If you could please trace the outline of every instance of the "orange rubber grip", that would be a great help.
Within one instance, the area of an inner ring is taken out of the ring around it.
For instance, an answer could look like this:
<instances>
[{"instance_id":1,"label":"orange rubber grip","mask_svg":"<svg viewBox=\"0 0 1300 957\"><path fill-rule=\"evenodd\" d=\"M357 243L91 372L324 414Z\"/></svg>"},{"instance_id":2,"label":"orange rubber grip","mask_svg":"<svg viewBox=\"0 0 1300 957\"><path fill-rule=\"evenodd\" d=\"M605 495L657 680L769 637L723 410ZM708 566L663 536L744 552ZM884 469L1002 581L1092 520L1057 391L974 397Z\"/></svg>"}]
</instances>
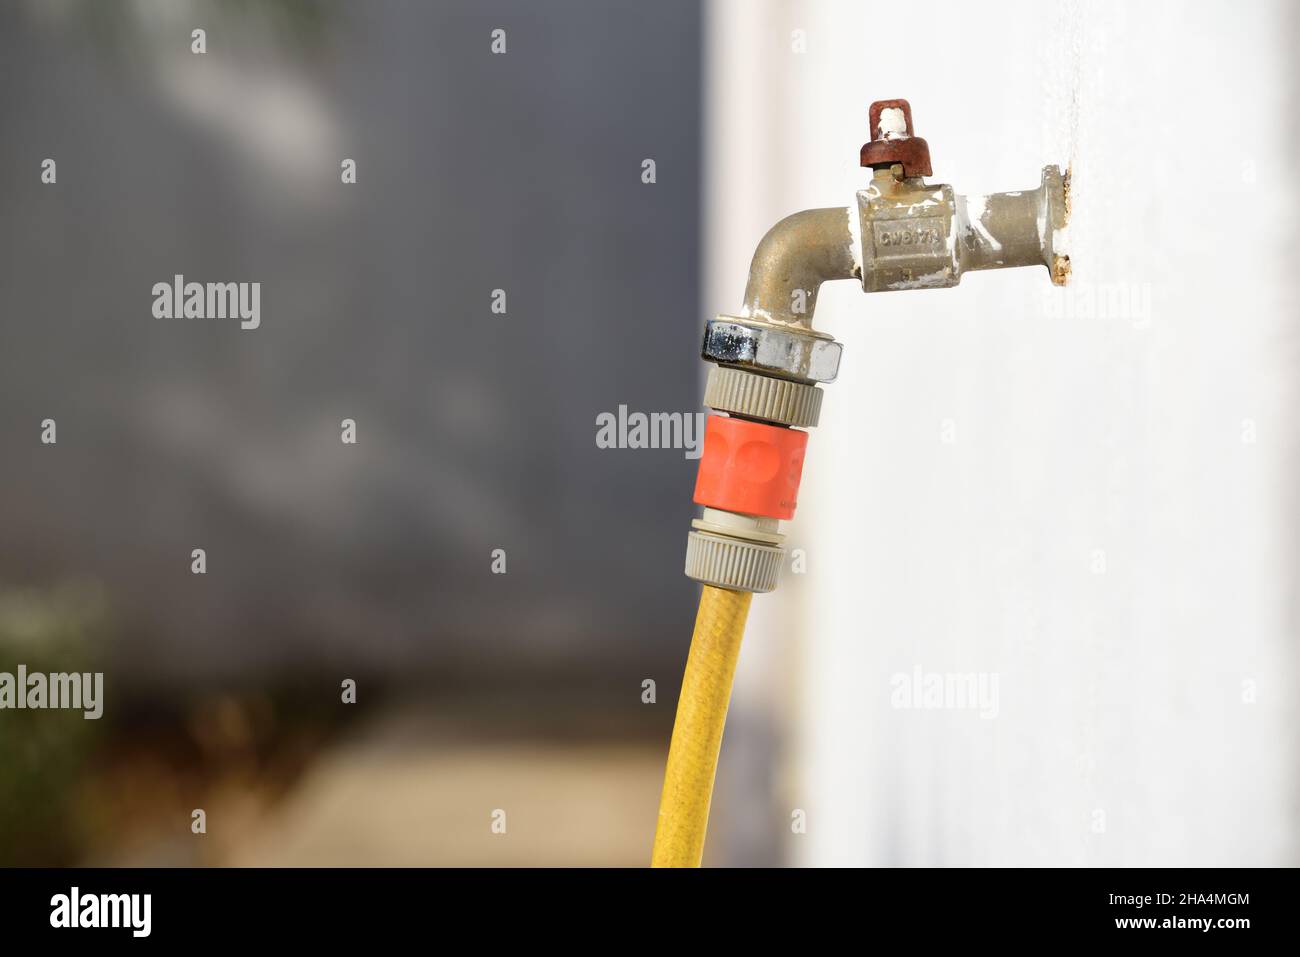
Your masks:
<instances>
[{"instance_id":1,"label":"orange rubber grip","mask_svg":"<svg viewBox=\"0 0 1300 957\"><path fill-rule=\"evenodd\" d=\"M733 417L710 415L707 420L694 497L696 504L730 511L782 519L792 519L795 510L808 436L806 432Z\"/></svg>"}]
</instances>

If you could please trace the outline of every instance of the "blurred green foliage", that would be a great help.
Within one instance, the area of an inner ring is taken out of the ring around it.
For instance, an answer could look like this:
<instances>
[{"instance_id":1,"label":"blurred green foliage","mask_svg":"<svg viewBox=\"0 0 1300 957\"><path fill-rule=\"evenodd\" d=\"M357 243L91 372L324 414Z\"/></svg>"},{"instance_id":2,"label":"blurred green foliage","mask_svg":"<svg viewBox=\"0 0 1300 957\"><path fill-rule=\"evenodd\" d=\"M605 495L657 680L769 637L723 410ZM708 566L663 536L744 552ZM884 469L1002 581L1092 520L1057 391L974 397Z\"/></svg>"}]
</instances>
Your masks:
<instances>
[{"instance_id":1,"label":"blurred green foliage","mask_svg":"<svg viewBox=\"0 0 1300 957\"><path fill-rule=\"evenodd\" d=\"M32 710L0 709L0 865L60 864L76 861L84 837L72 811L77 785L84 776L97 743L102 739L112 710L111 687L107 674L104 683L104 717L87 721L82 710ZM87 584L69 584L50 589L0 587L0 671L15 674L20 663L32 672L94 672L102 670L102 646L107 616L102 590Z\"/></svg>"}]
</instances>

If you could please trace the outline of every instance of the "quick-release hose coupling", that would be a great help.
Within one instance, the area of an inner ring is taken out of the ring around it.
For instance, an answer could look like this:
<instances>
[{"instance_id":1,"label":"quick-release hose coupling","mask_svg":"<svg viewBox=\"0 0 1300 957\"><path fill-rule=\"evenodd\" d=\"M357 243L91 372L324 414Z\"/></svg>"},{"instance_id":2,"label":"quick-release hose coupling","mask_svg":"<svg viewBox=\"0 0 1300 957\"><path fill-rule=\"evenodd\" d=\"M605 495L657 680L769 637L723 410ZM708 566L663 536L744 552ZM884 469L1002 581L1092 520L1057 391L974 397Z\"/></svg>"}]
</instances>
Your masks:
<instances>
[{"instance_id":1,"label":"quick-release hose coupling","mask_svg":"<svg viewBox=\"0 0 1300 957\"><path fill-rule=\"evenodd\" d=\"M775 589L785 556L778 522L794 516L808 437L805 429L817 425L823 395L811 377L830 382L838 370L839 344L797 330L769 327L722 315L707 325L703 356L716 363L709 371L704 403L724 415L708 416L693 501L705 507L688 536L686 575L700 582L740 591L765 592Z\"/></svg>"},{"instance_id":2,"label":"quick-release hose coupling","mask_svg":"<svg viewBox=\"0 0 1300 957\"><path fill-rule=\"evenodd\" d=\"M812 326L818 292L823 281L858 279L866 292L953 287L966 271L1043 265L1056 285L1067 283L1071 269L1063 234L1069 218L1069 176L1054 166L1045 167L1037 189L960 197L947 185L927 185L932 165L927 142L914 135L910 103L899 99L873 102L869 112L871 139L860 151L860 164L874 172L852 206L804 210L782 219L762 238L753 257L740 316L719 316L706 325L701 358L712 363L703 402L720 414L708 418L694 499L705 511L694 523L687 547L686 574L697 581L739 591L766 592L775 588L784 556L779 521L793 517L807 438L806 429L817 425L822 396L819 385L837 378L842 346Z\"/></svg>"}]
</instances>

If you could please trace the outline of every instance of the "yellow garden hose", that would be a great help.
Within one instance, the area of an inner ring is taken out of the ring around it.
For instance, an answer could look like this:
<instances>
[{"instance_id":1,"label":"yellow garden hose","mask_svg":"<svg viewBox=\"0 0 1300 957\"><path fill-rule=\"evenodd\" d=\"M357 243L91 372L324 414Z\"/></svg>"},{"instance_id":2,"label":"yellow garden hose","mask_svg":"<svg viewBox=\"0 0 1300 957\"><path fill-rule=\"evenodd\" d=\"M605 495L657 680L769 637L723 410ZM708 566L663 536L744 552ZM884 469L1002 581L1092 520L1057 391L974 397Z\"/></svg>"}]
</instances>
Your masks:
<instances>
[{"instance_id":1,"label":"yellow garden hose","mask_svg":"<svg viewBox=\"0 0 1300 957\"><path fill-rule=\"evenodd\" d=\"M651 863L652 867L698 867L701 862L716 769L737 661L752 594L704 585L683 679L666 768Z\"/></svg>"}]
</instances>

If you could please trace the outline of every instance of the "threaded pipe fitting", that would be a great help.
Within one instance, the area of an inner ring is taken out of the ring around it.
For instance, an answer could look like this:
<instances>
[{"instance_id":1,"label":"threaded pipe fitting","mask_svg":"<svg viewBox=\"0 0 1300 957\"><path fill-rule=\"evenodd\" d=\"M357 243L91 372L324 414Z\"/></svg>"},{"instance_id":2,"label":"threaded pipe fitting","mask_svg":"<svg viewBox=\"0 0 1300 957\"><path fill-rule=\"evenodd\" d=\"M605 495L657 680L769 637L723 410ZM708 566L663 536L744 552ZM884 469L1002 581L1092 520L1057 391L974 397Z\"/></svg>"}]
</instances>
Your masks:
<instances>
[{"instance_id":1,"label":"threaded pipe fitting","mask_svg":"<svg viewBox=\"0 0 1300 957\"><path fill-rule=\"evenodd\" d=\"M732 590L762 593L773 591L777 585L785 552L781 546L761 543L695 530L689 533L685 567L686 575L696 581Z\"/></svg>"},{"instance_id":2,"label":"threaded pipe fitting","mask_svg":"<svg viewBox=\"0 0 1300 957\"><path fill-rule=\"evenodd\" d=\"M704 395L704 404L714 409L769 422L799 428L812 428L818 424L823 392L814 385L764 375L736 368L715 365L710 368Z\"/></svg>"}]
</instances>

